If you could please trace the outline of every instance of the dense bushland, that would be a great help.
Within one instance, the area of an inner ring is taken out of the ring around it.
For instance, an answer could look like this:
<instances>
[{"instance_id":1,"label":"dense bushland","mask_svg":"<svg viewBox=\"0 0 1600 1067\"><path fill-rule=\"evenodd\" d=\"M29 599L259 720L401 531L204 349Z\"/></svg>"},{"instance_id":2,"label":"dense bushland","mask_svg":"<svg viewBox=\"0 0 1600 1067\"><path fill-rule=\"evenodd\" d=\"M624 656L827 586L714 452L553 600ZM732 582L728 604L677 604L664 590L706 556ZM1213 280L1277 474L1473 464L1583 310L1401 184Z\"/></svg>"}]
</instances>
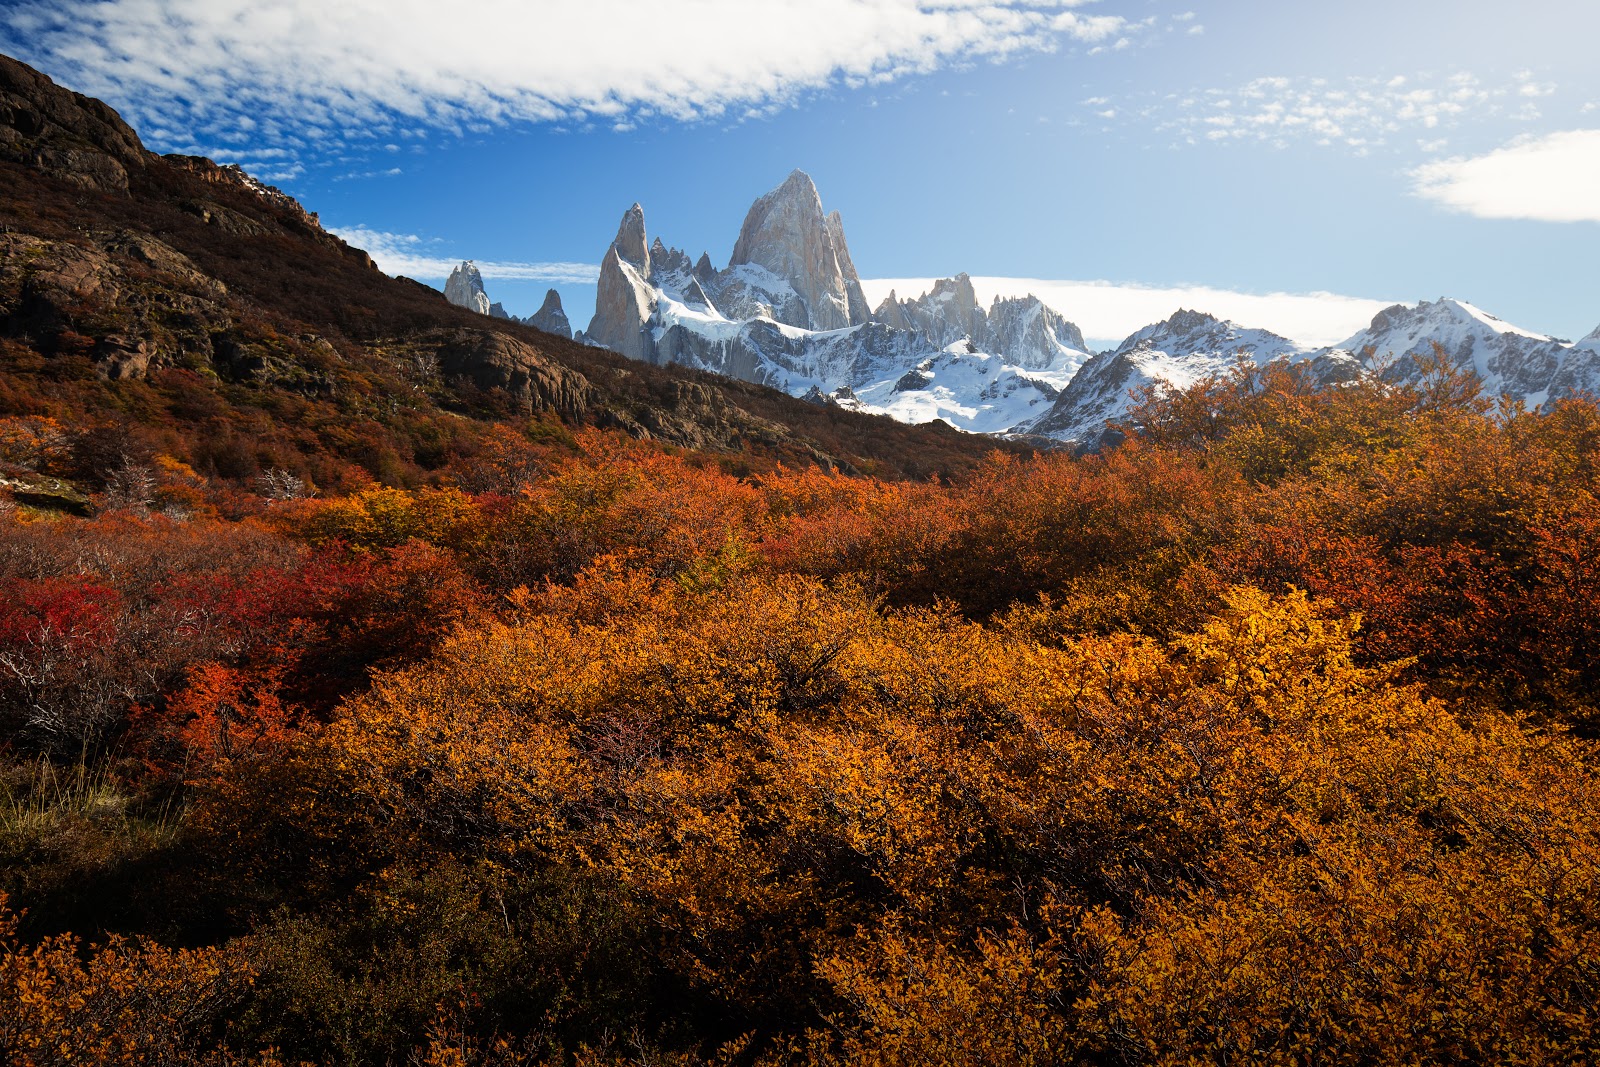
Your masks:
<instances>
[{"instance_id":1,"label":"dense bushland","mask_svg":"<svg viewBox=\"0 0 1600 1067\"><path fill-rule=\"evenodd\" d=\"M143 488L108 480L77 519L16 504L0 515L0 727L6 738L0 860L0 1046L15 1063L1592 1063L1600 1045L1600 706L1600 409L1575 401L1541 412L1494 410L1442 366L1415 391L1368 383L1319 390L1286 369L1248 370L1144 403L1128 443L1097 457L1000 455L953 483L889 482L781 466L746 475L604 431L505 424L446 466L433 488L362 487L318 498L214 478L154 451ZM69 464L71 450L39 416L0 424L9 463Z\"/></svg>"}]
</instances>

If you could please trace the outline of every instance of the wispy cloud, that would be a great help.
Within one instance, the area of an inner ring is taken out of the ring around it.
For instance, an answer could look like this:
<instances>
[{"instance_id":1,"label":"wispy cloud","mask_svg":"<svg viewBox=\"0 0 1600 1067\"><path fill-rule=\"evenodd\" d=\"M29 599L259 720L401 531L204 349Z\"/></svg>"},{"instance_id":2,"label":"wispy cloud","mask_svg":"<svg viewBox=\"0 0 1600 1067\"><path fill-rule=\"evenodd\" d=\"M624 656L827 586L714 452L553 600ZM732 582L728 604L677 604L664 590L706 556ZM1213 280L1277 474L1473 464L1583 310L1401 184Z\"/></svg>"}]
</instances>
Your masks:
<instances>
[{"instance_id":1,"label":"wispy cloud","mask_svg":"<svg viewBox=\"0 0 1600 1067\"><path fill-rule=\"evenodd\" d=\"M357 226L328 228L352 246L366 250L385 273L427 281L446 279L463 258L439 255L441 241L425 239L416 235L390 233ZM600 267L594 264L562 262L507 262L475 260L484 279L511 281L536 281L554 284L595 284Z\"/></svg>"},{"instance_id":2,"label":"wispy cloud","mask_svg":"<svg viewBox=\"0 0 1600 1067\"><path fill-rule=\"evenodd\" d=\"M1524 70L1505 81L1488 82L1469 72L1440 75L1399 75L1383 78L1357 77L1339 80L1299 77L1263 77L1233 87L1197 89L1186 93L1134 96L1118 102L1124 121L1149 127L1181 144L1252 142L1279 146L1308 142L1363 152L1391 143L1413 144L1419 135L1488 119L1530 122L1541 118L1538 101L1557 92L1557 87Z\"/></svg>"},{"instance_id":3,"label":"wispy cloud","mask_svg":"<svg viewBox=\"0 0 1600 1067\"><path fill-rule=\"evenodd\" d=\"M1541 137L1519 139L1489 154L1431 162L1412 172L1417 194L1451 209L1484 218L1533 220L1557 222L1600 222L1600 134L1600 128L1560 132Z\"/></svg>"},{"instance_id":4,"label":"wispy cloud","mask_svg":"<svg viewBox=\"0 0 1600 1067\"><path fill-rule=\"evenodd\" d=\"M1108 348L1145 326L1166 319L1179 309L1200 310L1247 326L1267 329L1308 346L1322 346L1340 343L1370 324L1374 314L1398 301L1360 298L1324 292L1254 294L1202 286L1160 287L1108 282L992 277L973 277L972 282L980 301L988 302L996 296L1023 296L1031 293L1078 325L1092 345ZM928 278L865 280L862 285L874 307L893 289L902 297L911 297L931 289L933 279Z\"/></svg>"},{"instance_id":5,"label":"wispy cloud","mask_svg":"<svg viewBox=\"0 0 1600 1067\"><path fill-rule=\"evenodd\" d=\"M1078 11L1093 0L719 0L698 0L675 14L649 0L592 0L571 4L481 0L466 6L420 0L14 0L0 9L0 49L38 64L80 90L117 103L166 151L182 140L224 141L247 131L251 143L318 145L345 138L380 146L433 129L477 131L513 121L564 121L626 129L641 121L763 114L807 91L835 85L864 86L951 64L1082 45L1114 44L1140 25L1114 13Z\"/></svg>"}]
</instances>

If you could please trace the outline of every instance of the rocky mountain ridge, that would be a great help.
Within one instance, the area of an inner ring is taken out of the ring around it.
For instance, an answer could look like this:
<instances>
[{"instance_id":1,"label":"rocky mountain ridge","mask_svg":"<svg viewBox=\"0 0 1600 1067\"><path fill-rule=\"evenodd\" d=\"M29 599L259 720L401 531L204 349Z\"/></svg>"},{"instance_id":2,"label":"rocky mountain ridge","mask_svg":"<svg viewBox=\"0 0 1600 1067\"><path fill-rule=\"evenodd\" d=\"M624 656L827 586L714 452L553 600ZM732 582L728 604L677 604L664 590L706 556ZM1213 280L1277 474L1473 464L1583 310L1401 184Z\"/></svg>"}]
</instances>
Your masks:
<instances>
[{"instance_id":1,"label":"rocky mountain ridge","mask_svg":"<svg viewBox=\"0 0 1600 1067\"><path fill-rule=\"evenodd\" d=\"M1435 359L1443 358L1451 368L1473 374L1487 398L1504 398L1532 407L1582 395L1600 395L1600 328L1576 344L1516 327L1466 302L1445 298L1412 306L1394 305L1379 312L1368 326L1339 344L1316 349L1264 331L1252 330L1201 313L1181 311L1168 320L1137 332L1115 349L1095 356L1080 370L1046 415L1021 430L1092 447L1106 438L1108 425L1125 421L1135 395L1150 386L1185 388L1203 377L1222 374L1241 359L1260 365L1274 361L1305 365L1319 382L1338 382L1369 374L1399 384L1417 384Z\"/></svg>"},{"instance_id":2,"label":"rocky mountain ridge","mask_svg":"<svg viewBox=\"0 0 1600 1067\"><path fill-rule=\"evenodd\" d=\"M1327 353L1308 349L1270 331L1247 328L1202 312L1181 309L1166 320L1137 331L1114 349L1095 355L1080 368L1045 415L1021 429L1025 432L1072 442L1082 447L1094 447L1108 438L1109 427L1124 420L1137 395L1151 385L1184 389L1207 377L1226 374L1242 360L1261 366L1277 361L1309 365L1319 382L1346 380L1362 372L1357 358L1346 353Z\"/></svg>"},{"instance_id":3,"label":"rocky mountain ridge","mask_svg":"<svg viewBox=\"0 0 1600 1067\"><path fill-rule=\"evenodd\" d=\"M1371 373L1399 383L1417 379L1420 359L1439 346L1454 365L1478 375L1485 392L1535 405L1600 389L1600 330L1577 345L1512 326L1467 303L1449 299L1388 308L1345 343L1319 348L1190 310L1138 331L1113 349L1091 355L1077 326L1035 297L996 298L984 309L965 273L936 281L928 292L909 300L892 293L864 316L839 214L825 215L811 179L798 170L751 207L727 267L716 271L705 254L692 264L687 254L647 238L642 206L631 206L602 264L595 317L581 338L651 364L676 363L777 387L788 393L914 422L941 420L970 432L1041 437L1093 448L1130 409L1133 394L1152 385L1180 388L1233 367L1238 361L1303 363L1323 383Z\"/></svg>"},{"instance_id":4,"label":"rocky mountain ridge","mask_svg":"<svg viewBox=\"0 0 1600 1067\"><path fill-rule=\"evenodd\" d=\"M1041 413L1087 356L1080 330L1033 297L995 301L989 310L977 308L967 275L942 283L916 299L886 301L877 312L869 311L837 211L828 215L810 177L797 170L750 207L727 266L717 271L704 253L697 260L658 239L648 244L641 205L631 205L601 263L595 314L582 339L654 365L673 363L774 386L795 396L820 397L845 408L886 414L913 424L941 420L969 431L1002 432Z\"/></svg>"},{"instance_id":5,"label":"rocky mountain ridge","mask_svg":"<svg viewBox=\"0 0 1600 1067\"><path fill-rule=\"evenodd\" d=\"M1454 366L1477 375L1487 396L1510 396L1531 406L1600 389L1600 382L1587 339L1579 345L1516 327L1471 304L1454 299L1442 298L1412 307L1396 305L1379 312L1370 325L1330 350L1358 357L1366 368L1392 381L1411 381L1419 374L1419 358L1432 356L1436 347Z\"/></svg>"}]
</instances>

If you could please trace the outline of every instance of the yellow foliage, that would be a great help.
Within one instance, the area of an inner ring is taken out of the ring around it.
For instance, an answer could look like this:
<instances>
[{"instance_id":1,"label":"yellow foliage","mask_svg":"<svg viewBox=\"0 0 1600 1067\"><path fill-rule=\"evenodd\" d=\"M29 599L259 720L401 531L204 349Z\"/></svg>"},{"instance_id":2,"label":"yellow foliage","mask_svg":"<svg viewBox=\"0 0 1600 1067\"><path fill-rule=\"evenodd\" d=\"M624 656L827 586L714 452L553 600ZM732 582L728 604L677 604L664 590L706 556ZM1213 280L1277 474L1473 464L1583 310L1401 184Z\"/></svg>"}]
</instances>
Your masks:
<instances>
[{"instance_id":1,"label":"yellow foliage","mask_svg":"<svg viewBox=\"0 0 1600 1067\"><path fill-rule=\"evenodd\" d=\"M1566 744L1490 716L1464 725L1443 705L1352 658L1357 620L1325 617L1304 595L1233 589L1219 615L1169 643L1124 634L1039 645L1022 628L981 626L942 612L885 612L855 589L781 577L694 591L610 567L565 590L518 596L519 623L457 636L433 662L383 678L324 739L357 785L407 833L449 848L471 847L511 866L551 862L587 866L628 889L659 925L666 959L686 979L734 1004L824 991L840 1003L838 1044L815 1038L807 1054L863 1062L1060 1062L1067 1050L1170 1061L1261 1056L1299 1063L1307 1048L1350 1048L1353 1063L1403 1038L1418 1059L1487 1058L1534 1046L1557 1058L1587 1046L1597 978L1595 779Z\"/></svg>"}]
</instances>

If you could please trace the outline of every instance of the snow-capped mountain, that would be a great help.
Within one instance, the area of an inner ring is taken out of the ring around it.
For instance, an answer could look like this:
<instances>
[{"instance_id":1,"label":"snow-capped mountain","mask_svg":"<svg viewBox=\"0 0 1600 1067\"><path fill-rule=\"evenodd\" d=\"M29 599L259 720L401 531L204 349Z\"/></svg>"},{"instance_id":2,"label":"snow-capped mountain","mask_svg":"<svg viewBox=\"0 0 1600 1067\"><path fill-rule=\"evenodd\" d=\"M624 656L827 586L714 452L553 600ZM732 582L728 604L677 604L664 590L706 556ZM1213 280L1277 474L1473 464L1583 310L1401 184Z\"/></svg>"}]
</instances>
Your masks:
<instances>
[{"instance_id":1,"label":"snow-capped mountain","mask_svg":"<svg viewBox=\"0 0 1600 1067\"><path fill-rule=\"evenodd\" d=\"M731 317L743 319L765 315L787 325L819 331L835 330L865 323L869 317L867 303L846 246L841 219L837 212L825 216L815 185L806 173L795 169L780 186L757 200L750 208L734 246L727 277L712 288ZM780 284L767 289L769 276Z\"/></svg>"},{"instance_id":2,"label":"snow-capped mountain","mask_svg":"<svg viewBox=\"0 0 1600 1067\"><path fill-rule=\"evenodd\" d=\"M1574 391L1561 375L1571 343L1516 327L1466 302L1443 298L1411 307L1397 305L1380 312L1368 327L1332 349L1358 357L1365 367L1392 381L1413 381L1419 373L1419 358L1431 357L1437 348L1455 367L1475 372L1488 396L1511 396L1536 405Z\"/></svg>"},{"instance_id":3,"label":"snow-capped mountain","mask_svg":"<svg viewBox=\"0 0 1600 1067\"><path fill-rule=\"evenodd\" d=\"M868 309L837 212L826 215L813 182L801 171L751 205L727 268L715 271L705 253L696 260L659 240L647 245L642 209L636 204L625 213L616 237L602 261L595 316L583 338L643 361L693 366L917 423L939 418L974 432L1003 432L1040 415L1087 357L1080 330L1033 297L996 301L987 313L978 306L966 275L943 281L915 300L887 300L876 313Z\"/></svg>"},{"instance_id":4,"label":"snow-capped mountain","mask_svg":"<svg viewBox=\"0 0 1600 1067\"><path fill-rule=\"evenodd\" d=\"M1344 380L1360 373L1359 361L1348 353L1309 349L1269 331L1248 328L1196 311L1180 310L1167 320L1137 331L1114 350L1094 356L1073 376L1049 411L1024 429L1031 433L1093 447L1104 437L1108 423L1124 419L1140 391L1157 382L1182 390L1206 377L1226 374L1244 359L1260 367L1274 361L1311 364L1320 381Z\"/></svg>"},{"instance_id":5,"label":"snow-capped mountain","mask_svg":"<svg viewBox=\"0 0 1600 1067\"><path fill-rule=\"evenodd\" d=\"M1088 357L1087 346L1079 329L1036 297L996 298L987 312L979 306L969 275L962 273L953 278L936 281L931 291L914 300L899 300L893 290L872 315L875 320L901 329L915 330L941 349L965 339L982 351L1003 353L1009 362L1024 369L1056 371L1080 366Z\"/></svg>"},{"instance_id":6,"label":"snow-capped mountain","mask_svg":"<svg viewBox=\"0 0 1600 1067\"><path fill-rule=\"evenodd\" d=\"M1079 328L1035 297L997 298L985 309L966 273L935 282L929 292L905 300L894 293L869 310L838 213L827 214L812 179L796 170L777 188L756 200L746 215L728 265L718 271L705 252L696 258L647 235L642 206L631 205L602 261L594 319L577 338L652 364L675 363L763 384L821 403L833 403L916 423L941 419L970 432L1036 435L1091 449L1106 439L1108 423L1124 421L1137 393L1155 383L1183 389L1207 376L1225 374L1240 361L1305 363L1320 382L1344 381L1369 372L1397 382L1415 381L1436 344L1456 366L1473 370L1490 396L1509 395L1532 406L1582 393L1600 394L1600 328L1576 344L1515 327L1470 304L1450 299L1385 308L1368 327L1337 346L1320 348L1187 309L1137 332L1112 350L1091 356ZM492 314L478 270L469 260L453 273L445 291L453 302ZM570 328L553 289L531 325L566 335Z\"/></svg>"},{"instance_id":7,"label":"snow-capped mountain","mask_svg":"<svg viewBox=\"0 0 1600 1067\"><path fill-rule=\"evenodd\" d=\"M1550 399L1581 395L1600 397L1600 326L1568 349L1563 356L1562 364L1550 382Z\"/></svg>"},{"instance_id":8,"label":"snow-capped mountain","mask_svg":"<svg viewBox=\"0 0 1600 1067\"><path fill-rule=\"evenodd\" d=\"M1517 327L1467 303L1447 298L1410 307L1398 304L1378 313L1367 328L1338 345L1316 350L1264 331L1250 330L1194 312L1183 312L1128 337L1115 351L1097 355L1079 371L1048 413L1024 430L1092 447L1102 438L1107 421L1123 420L1131 404L1129 394L1158 381L1181 389L1208 375L1225 372L1236 359L1246 356L1258 365L1275 360L1309 364L1320 382L1347 380L1367 372L1398 383L1416 383L1422 374L1422 360L1440 350L1453 366L1476 373L1487 396L1509 396L1531 407L1583 393L1600 395L1600 330L1575 344Z\"/></svg>"}]
</instances>

